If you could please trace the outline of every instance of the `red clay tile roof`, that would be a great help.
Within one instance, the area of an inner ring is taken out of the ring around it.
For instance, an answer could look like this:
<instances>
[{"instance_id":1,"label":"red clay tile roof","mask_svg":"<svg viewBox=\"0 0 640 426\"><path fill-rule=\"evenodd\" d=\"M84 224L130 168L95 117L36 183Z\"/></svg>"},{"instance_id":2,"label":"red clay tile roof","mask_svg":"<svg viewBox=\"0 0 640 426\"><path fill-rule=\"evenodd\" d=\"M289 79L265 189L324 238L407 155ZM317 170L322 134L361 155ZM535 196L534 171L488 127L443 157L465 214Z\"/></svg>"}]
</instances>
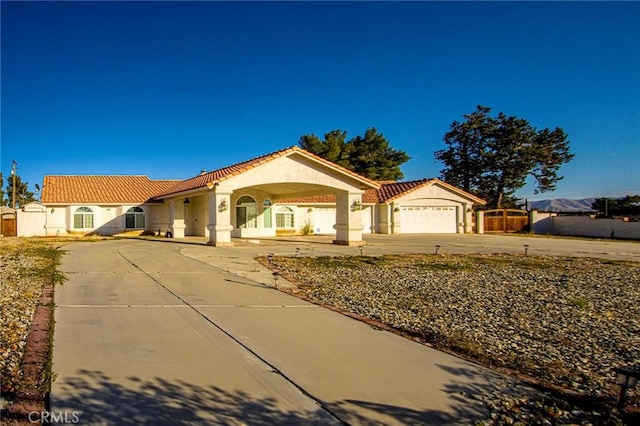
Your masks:
<instances>
[{"instance_id":1,"label":"red clay tile roof","mask_svg":"<svg viewBox=\"0 0 640 426\"><path fill-rule=\"evenodd\" d=\"M381 183L380 189L366 189L362 197L362 204L371 204L386 203L406 194L423 186L437 184L441 185L459 194L470 198L475 202L479 204L486 204L485 201L466 192L458 188L437 179L421 179L421 180L402 182L389 182ZM330 194L315 196L278 199L275 202L283 204L335 204L336 200L335 195Z\"/></svg>"},{"instance_id":2,"label":"red clay tile roof","mask_svg":"<svg viewBox=\"0 0 640 426\"><path fill-rule=\"evenodd\" d=\"M175 185L179 180L151 180L146 176L77 176L66 175L62 176L45 176L41 202L45 204L138 204L149 202L153 196Z\"/></svg>"},{"instance_id":3,"label":"red clay tile roof","mask_svg":"<svg viewBox=\"0 0 640 426\"><path fill-rule=\"evenodd\" d=\"M475 203L484 205L487 202L463 190L438 179L423 179L415 181L401 182L382 185L377 192L378 199L380 203L390 202L397 198L417 189L424 186L428 186L436 184L442 186L459 195L469 198Z\"/></svg>"},{"instance_id":4,"label":"red clay tile roof","mask_svg":"<svg viewBox=\"0 0 640 426\"><path fill-rule=\"evenodd\" d=\"M296 146L284 149L229 166L203 174L194 177L180 182L172 187L156 195L157 198L165 197L170 195L201 188L207 187L207 184L214 184L249 170L253 168L266 163L277 158L287 156L293 153L299 153L329 166L342 172L350 175L363 183L363 188L368 188L380 186L376 182L372 181L349 170L313 154Z\"/></svg>"},{"instance_id":5,"label":"red clay tile roof","mask_svg":"<svg viewBox=\"0 0 640 426\"><path fill-rule=\"evenodd\" d=\"M382 185L376 194L378 202L383 203L389 201L426 184L430 179L422 179L420 180L405 182L400 182L385 184Z\"/></svg>"}]
</instances>

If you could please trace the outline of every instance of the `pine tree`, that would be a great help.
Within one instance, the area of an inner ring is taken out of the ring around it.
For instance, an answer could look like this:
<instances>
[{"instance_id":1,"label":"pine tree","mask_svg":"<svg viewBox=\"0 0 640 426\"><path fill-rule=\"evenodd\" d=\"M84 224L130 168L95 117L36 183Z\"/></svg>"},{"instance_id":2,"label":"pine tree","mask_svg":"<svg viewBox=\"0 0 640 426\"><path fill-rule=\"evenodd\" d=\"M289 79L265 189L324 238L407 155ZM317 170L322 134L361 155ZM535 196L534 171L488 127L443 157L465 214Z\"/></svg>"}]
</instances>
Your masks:
<instances>
[{"instance_id":1,"label":"pine tree","mask_svg":"<svg viewBox=\"0 0 640 426\"><path fill-rule=\"evenodd\" d=\"M404 177L399 166L411 159L404 151L393 149L386 138L374 128L368 128L363 136L357 136L347 141L347 131L334 130L324 134L324 141L312 134L301 136L299 143L300 147L310 152L355 172L367 178L380 181L385 180L398 180Z\"/></svg>"},{"instance_id":2,"label":"pine tree","mask_svg":"<svg viewBox=\"0 0 640 426\"><path fill-rule=\"evenodd\" d=\"M498 208L515 206L516 200L512 195L525 185L528 177L532 177L536 183L535 193L539 193L554 190L558 181L563 178L557 174L561 165L570 161L574 155L569 152L569 144L567 136L561 128L537 130L527 120L499 113L496 118L489 115L491 108L479 106L474 113L464 115L465 121L461 122L455 121L450 125L450 131L443 137L448 148L436 151L435 158L445 164L440 176L443 180L487 200L488 206Z\"/></svg>"}]
</instances>

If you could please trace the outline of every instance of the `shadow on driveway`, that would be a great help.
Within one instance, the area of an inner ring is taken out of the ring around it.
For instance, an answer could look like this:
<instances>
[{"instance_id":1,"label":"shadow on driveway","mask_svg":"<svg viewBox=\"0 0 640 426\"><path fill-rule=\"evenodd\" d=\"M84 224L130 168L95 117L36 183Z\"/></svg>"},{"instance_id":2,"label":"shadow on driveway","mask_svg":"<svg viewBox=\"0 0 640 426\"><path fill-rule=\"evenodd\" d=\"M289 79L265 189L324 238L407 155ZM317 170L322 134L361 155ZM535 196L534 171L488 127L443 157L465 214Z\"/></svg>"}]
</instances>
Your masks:
<instances>
[{"instance_id":1,"label":"shadow on driveway","mask_svg":"<svg viewBox=\"0 0 640 426\"><path fill-rule=\"evenodd\" d=\"M191 384L181 380L169 380L157 377L147 381L135 376L128 377L126 383L118 383L103 372L80 369L76 374L61 381L58 386L64 391L57 394L53 415L63 419L77 419L76 424L136 424L172 425L179 424L247 424L251 425L298 424L348 424L371 425L396 424L459 424L487 417L489 413L482 402L468 396L490 394L496 390L493 385L487 384L487 377L478 377L478 383L448 385L445 390L457 402L452 410L447 412L427 409L420 410L377 402L352 399L322 402L323 406L340 419L339 422L320 406L314 411L294 410L282 411L274 398L254 396L238 390L227 390L214 385L205 387ZM463 376L483 376L467 369L452 370L445 366L437 365L451 373Z\"/></svg>"}]
</instances>

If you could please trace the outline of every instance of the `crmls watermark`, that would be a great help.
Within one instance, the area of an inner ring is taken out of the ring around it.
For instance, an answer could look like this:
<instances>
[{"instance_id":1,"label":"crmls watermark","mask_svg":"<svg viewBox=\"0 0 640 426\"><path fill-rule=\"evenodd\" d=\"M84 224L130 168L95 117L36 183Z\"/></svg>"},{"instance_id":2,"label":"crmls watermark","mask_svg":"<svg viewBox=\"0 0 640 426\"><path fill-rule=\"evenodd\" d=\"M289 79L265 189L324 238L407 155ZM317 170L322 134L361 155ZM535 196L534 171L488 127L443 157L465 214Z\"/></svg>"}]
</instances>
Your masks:
<instances>
[{"instance_id":1,"label":"crmls watermark","mask_svg":"<svg viewBox=\"0 0 640 426\"><path fill-rule=\"evenodd\" d=\"M28 418L29 422L33 423L54 424L76 424L80 422L80 416L81 412L77 411L62 411L58 412L52 411L37 411L28 413Z\"/></svg>"}]
</instances>

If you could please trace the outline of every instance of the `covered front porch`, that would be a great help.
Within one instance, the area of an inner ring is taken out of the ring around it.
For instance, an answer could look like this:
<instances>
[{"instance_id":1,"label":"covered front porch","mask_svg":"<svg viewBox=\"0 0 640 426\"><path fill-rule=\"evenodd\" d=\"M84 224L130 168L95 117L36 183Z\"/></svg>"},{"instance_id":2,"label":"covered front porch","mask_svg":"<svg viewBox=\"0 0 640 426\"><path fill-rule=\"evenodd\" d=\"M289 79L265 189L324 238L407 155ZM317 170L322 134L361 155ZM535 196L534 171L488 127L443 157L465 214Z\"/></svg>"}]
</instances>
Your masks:
<instances>
[{"instance_id":1,"label":"covered front porch","mask_svg":"<svg viewBox=\"0 0 640 426\"><path fill-rule=\"evenodd\" d=\"M283 230L297 230L305 224L297 223L292 209L286 205L277 203L279 200L316 195L334 195L336 200L335 244L350 245L361 245L363 225L361 216L362 196L365 189L378 187L376 183L295 147L278 154L251 160L251 165L243 164L244 170L240 171L234 166L198 176L182 183L171 193L158 197L168 209L168 227L173 237L198 236L208 237L208 244L216 246L233 245L232 238L250 238L273 237Z\"/></svg>"}]
</instances>

